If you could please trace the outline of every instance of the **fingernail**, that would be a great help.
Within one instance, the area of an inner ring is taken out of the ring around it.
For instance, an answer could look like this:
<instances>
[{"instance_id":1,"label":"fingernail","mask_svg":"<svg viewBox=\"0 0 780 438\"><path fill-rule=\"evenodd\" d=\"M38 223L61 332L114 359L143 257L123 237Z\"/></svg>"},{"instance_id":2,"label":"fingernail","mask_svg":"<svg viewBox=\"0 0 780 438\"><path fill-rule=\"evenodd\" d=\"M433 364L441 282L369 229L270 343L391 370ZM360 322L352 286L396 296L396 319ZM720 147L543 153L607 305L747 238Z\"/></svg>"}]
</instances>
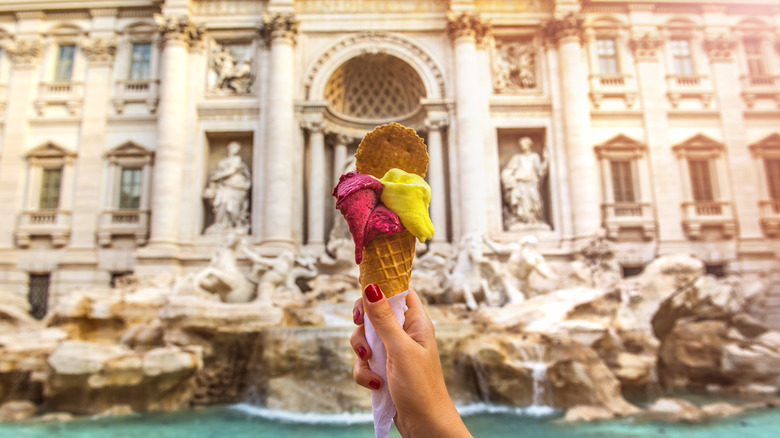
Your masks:
<instances>
[{"instance_id":1,"label":"fingernail","mask_svg":"<svg viewBox=\"0 0 780 438\"><path fill-rule=\"evenodd\" d=\"M358 325L358 321L360 317L360 310L357 308L356 307L353 311L353 322L357 325Z\"/></svg>"},{"instance_id":2,"label":"fingernail","mask_svg":"<svg viewBox=\"0 0 780 438\"><path fill-rule=\"evenodd\" d=\"M369 381L369 387L375 390L379 389L381 385L381 383L379 380L373 379Z\"/></svg>"},{"instance_id":3,"label":"fingernail","mask_svg":"<svg viewBox=\"0 0 780 438\"><path fill-rule=\"evenodd\" d=\"M378 285L374 284L369 284L365 290L365 294L370 303L374 303L380 300L383 295Z\"/></svg>"},{"instance_id":4,"label":"fingernail","mask_svg":"<svg viewBox=\"0 0 780 438\"><path fill-rule=\"evenodd\" d=\"M367 353L367 352L366 348L362 346L359 346L355 348L358 355L362 360Z\"/></svg>"}]
</instances>

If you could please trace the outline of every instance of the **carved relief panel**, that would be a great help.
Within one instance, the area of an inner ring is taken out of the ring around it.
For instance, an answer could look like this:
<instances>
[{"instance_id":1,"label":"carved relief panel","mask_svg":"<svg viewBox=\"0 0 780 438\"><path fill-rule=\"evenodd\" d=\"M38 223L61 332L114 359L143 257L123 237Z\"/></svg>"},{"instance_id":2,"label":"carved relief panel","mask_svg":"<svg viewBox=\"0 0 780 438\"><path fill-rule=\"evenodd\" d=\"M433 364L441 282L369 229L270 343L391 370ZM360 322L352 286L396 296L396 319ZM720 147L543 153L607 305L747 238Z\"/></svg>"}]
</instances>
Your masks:
<instances>
[{"instance_id":1,"label":"carved relief panel","mask_svg":"<svg viewBox=\"0 0 780 438\"><path fill-rule=\"evenodd\" d=\"M251 94L256 74L256 67L253 54L253 45L248 42L236 42L225 40L214 40L210 45L209 53L208 78L208 91L212 93L232 95Z\"/></svg>"},{"instance_id":2,"label":"carved relief panel","mask_svg":"<svg viewBox=\"0 0 780 438\"><path fill-rule=\"evenodd\" d=\"M537 89L537 51L531 40L507 40L497 39L493 60L493 87L495 92L499 94L509 94L524 90Z\"/></svg>"}]
</instances>

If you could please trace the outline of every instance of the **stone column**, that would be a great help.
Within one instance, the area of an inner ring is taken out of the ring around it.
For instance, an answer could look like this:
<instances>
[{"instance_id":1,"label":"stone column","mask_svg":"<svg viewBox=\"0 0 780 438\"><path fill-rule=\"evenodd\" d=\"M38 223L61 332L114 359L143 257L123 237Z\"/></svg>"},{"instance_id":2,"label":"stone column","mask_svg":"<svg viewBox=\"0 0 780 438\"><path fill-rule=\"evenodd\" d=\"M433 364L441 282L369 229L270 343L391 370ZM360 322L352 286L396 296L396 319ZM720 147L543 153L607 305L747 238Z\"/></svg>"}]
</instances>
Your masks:
<instances>
[{"instance_id":1,"label":"stone column","mask_svg":"<svg viewBox=\"0 0 780 438\"><path fill-rule=\"evenodd\" d=\"M448 239L447 213L446 206L446 188L442 136L442 130L446 129L449 121L445 118L429 118L424 122L428 130L427 141L429 160L428 170L427 174L432 193L429 211L432 222L434 226L435 232L431 244L446 243Z\"/></svg>"},{"instance_id":2,"label":"stone column","mask_svg":"<svg viewBox=\"0 0 780 438\"><path fill-rule=\"evenodd\" d=\"M179 230L181 226L181 201L184 195L183 178L187 131L188 50L190 45L200 40L203 32L202 27L196 25L186 16L159 16L154 16L161 34L162 44L157 132L157 147L155 158L151 204L151 235L148 249L162 252L165 257L175 256L179 242Z\"/></svg>"},{"instance_id":3,"label":"stone column","mask_svg":"<svg viewBox=\"0 0 780 438\"><path fill-rule=\"evenodd\" d=\"M293 14L277 14L263 17L264 22L263 33L270 47L270 74L266 107L267 130L265 164L265 203L263 224L262 243L274 246L289 246L294 244L293 227L294 196L299 196L295 188L296 179L292 173L295 155L293 149L295 145L293 134L294 124L294 101L293 52L297 30L297 22Z\"/></svg>"},{"instance_id":4,"label":"stone column","mask_svg":"<svg viewBox=\"0 0 780 438\"><path fill-rule=\"evenodd\" d=\"M652 187L654 207L658 223L658 254L667 254L679 252L687 249L687 241L683 235L681 206L683 200L680 189L687 181L681 178L679 163L672 152L669 135L669 123L667 113L668 104L664 91L666 87L663 70L659 57L663 44L662 40L649 34L634 36L629 43L636 63L637 83L642 104L646 140L648 148L648 160L654 183Z\"/></svg>"},{"instance_id":5,"label":"stone column","mask_svg":"<svg viewBox=\"0 0 780 438\"><path fill-rule=\"evenodd\" d=\"M22 202L26 167L24 155L28 143L27 130L27 117L30 111L29 106L37 84L42 45L37 37L20 37L4 46L11 61L11 66L6 98L6 105L2 113L4 120L2 150L0 157L0 205L4 206L0 210L0 239L0 282L11 291L19 293L21 297L26 295L28 278L25 273L18 272L14 238L18 214L17 206L27 204ZM28 18L20 12L20 29L37 30L39 20L34 16Z\"/></svg>"},{"instance_id":6,"label":"stone column","mask_svg":"<svg viewBox=\"0 0 780 438\"><path fill-rule=\"evenodd\" d=\"M307 190L308 197L307 201L307 230L308 238L307 243L319 252L324 251L325 237L324 217L325 213L325 192L330 185L325 173L324 164L325 160L324 121L321 114L317 117L302 121L301 127L309 132L308 145L308 167Z\"/></svg>"},{"instance_id":7,"label":"stone column","mask_svg":"<svg viewBox=\"0 0 780 438\"><path fill-rule=\"evenodd\" d=\"M557 44L560 73L560 87L563 109L563 122L565 137L565 147L568 152L568 174L572 204L571 210L574 236L575 241L590 239L601 226L600 210L601 196L598 189L599 185L598 166L590 134L590 102L588 96L587 65L582 48L583 28L583 17L570 13L560 18L554 19L546 24L544 31L553 44Z\"/></svg>"},{"instance_id":8,"label":"stone column","mask_svg":"<svg viewBox=\"0 0 780 438\"><path fill-rule=\"evenodd\" d=\"M760 213L758 187L766 183L759 180L754 171L753 159L748 149L747 140L745 136L746 126L743 109L744 105L740 92L740 72L733 56L739 42L726 34L722 34L718 36L706 38L703 45L711 64L713 85L719 104L722 130L727 153L726 157L731 177L732 193L738 194L733 200L736 209L735 216L739 221L739 229L738 257L743 258L746 253L760 252L766 247L759 221Z\"/></svg>"},{"instance_id":9,"label":"stone column","mask_svg":"<svg viewBox=\"0 0 780 438\"><path fill-rule=\"evenodd\" d=\"M487 221L485 193L484 148L484 140L482 128L483 118L482 89L479 85L479 72L476 41L484 36L486 28L476 14L462 14L448 16L448 33L453 42L454 54L456 114L455 116L456 126L455 132L457 145L457 175L451 175L454 184L458 189L460 227L459 230L462 235L473 233L487 233ZM454 236L457 241L460 236Z\"/></svg>"},{"instance_id":10,"label":"stone column","mask_svg":"<svg viewBox=\"0 0 780 438\"><path fill-rule=\"evenodd\" d=\"M337 184L340 177L346 170L344 167L347 161L347 146L352 140L350 137L340 134L335 136L334 143L334 159L332 183L334 187Z\"/></svg>"}]
</instances>

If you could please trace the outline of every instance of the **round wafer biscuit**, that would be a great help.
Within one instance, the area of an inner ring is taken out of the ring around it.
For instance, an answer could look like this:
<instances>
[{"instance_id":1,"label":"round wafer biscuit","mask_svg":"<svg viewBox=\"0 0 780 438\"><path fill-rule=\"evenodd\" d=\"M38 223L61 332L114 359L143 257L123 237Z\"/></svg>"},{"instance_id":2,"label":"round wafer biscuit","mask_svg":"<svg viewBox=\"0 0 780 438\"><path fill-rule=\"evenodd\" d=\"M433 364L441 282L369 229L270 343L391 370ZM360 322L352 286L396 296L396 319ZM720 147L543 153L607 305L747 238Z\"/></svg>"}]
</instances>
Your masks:
<instances>
[{"instance_id":1,"label":"round wafer biscuit","mask_svg":"<svg viewBox=\"0 0 780 438\"><path fill-rule=\"evenodd\" d=\"M412 128L408 128L396 123L390 123L376 128L365 136L359 145L356 155L356 169L359 173L371 175L381 179L389 169L396 168L425 177L429 159L426 146L423 141Z\"/></svg>"}]
</instances>

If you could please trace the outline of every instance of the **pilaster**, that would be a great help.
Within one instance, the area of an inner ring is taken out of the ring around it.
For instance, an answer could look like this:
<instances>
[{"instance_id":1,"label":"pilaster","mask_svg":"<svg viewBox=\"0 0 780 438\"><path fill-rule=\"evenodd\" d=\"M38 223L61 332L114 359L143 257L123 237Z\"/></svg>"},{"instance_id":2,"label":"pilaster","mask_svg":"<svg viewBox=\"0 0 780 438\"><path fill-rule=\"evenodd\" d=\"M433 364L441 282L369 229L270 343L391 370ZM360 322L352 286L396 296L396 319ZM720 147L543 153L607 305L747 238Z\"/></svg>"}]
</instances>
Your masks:
<instances>
[{"instance_id":1,"label":"pilaster","mask_svg":"<svg viewBox=\"0 0 780 438\"><path fill-rule=\"evenodd\" d=\"M309 116L301 122L301 128L308 131L308 145L307 212L307 232L308 236L307 243L320 251L324 250L325 244L325 223L324 225L326 191L329 186L324 166L325 160L324 122L322 113Z\"/></svg>"},{"instance_id":2,"label":"pilaster","mask_svg":"<svg viewBox=\"0 0 780 438\"><path fill-rule=\"evenodd\" d=\"M680 174L680 166L670 148L669 125L665 89L664 72L660 62L660 52L663 45L663 40L648 33L644 33L631 38L629 46L633 53L636 64L640 97L642 103L646 143L648 147L648 160L654 179L652 187L652 194L658 222L658 253L663 254L678 252L687 247L687 242L683 234L681 205L683 200L679 189L687 181Z\"/></svg>"},{"instance_id":3,"label":"pilaster","mask_svg":"<svg viewBox=\"0 0 780 438\"><path fill-rule=\"evenodd\" d=\"M705 37L703 46L711 64L713 86L719 103L721 124L727 157L726 161L729 169L731 192L738 195L731 199L736 209L735 217L741 218L738 229L739 237L738 251L740 256L753 252L762 245L763 236L758 218L760 218L759 191L755 189L765 182L759 180L754 170L753 158L750 153L745 135L746 125L742 98L740 94L740 73L734 55L738 44L734 38L726 34Z\"/></svg>"}]
</instances>

